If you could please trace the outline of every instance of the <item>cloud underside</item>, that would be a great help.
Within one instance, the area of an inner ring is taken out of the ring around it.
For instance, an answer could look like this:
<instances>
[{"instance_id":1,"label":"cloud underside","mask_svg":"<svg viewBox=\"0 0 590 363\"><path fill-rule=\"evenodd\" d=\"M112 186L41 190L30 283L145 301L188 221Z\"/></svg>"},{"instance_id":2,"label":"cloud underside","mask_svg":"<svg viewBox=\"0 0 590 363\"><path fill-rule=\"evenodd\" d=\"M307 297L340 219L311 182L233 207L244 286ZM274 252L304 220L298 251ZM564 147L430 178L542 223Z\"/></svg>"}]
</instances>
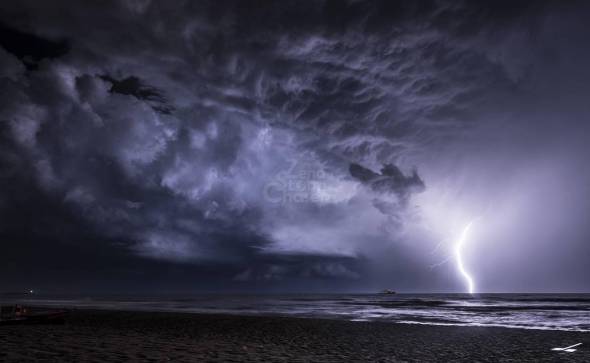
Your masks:
<instances>
[{"instance_id":1,"label":"cloud underside","mask_svg":"<svg viewBox=\"0 0 590 363\"><path fill-rule=\"evenodd\" d=\"M413 169L416 155L471 128L476 110L489 108L518 89L523 70L505 62L496 51L503 38L496 25L515 30L533 9L503 9L495 5L474 11L469 4L450 3L330 2L273 2L258 6L245 2L188 2L183 4L145 1L120 2L98 7L74 3L41 4L27 1L1 5L3 25L37 50L2 39L0 54L0 160L3 188L14 192L0 203L5 217L30 229L43 228L43 234L52 240L71 239L62 224L77 223L75 243L84 244L88 233L108 251L161 261L222 266L232 269L232 281L276 281L288 277L358 279L362 270L359 264L400 240L409 217L408 201L428 185ZM49 227L40 214L31 219L8 214L16 206L35 209L41 195L45 211L55 211ZM13 239L19 232L4 226L3 233Z\"/></svg>"}]
</instances>

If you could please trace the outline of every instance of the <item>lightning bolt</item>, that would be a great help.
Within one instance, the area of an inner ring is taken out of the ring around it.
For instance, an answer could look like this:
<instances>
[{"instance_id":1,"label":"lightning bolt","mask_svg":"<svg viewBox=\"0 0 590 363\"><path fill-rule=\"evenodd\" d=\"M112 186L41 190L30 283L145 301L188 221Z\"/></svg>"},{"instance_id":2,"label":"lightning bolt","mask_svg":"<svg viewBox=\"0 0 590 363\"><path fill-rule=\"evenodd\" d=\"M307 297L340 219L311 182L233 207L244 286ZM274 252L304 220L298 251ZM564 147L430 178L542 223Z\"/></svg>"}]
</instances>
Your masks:
<instances>
[{"instance_id":1,"label":"lightning bolt","mask_svg":"<svg viewBox=\"0 0 590 363\"><path fill-rule=\"evenodd\" d=\"M472 278L469 274L465 269L463 263L462 256L461 251L462 253L462 248L467 238L469 232L472 226L474 221L471 221L463 230L459 238L456 243L455 248L455 255L457 263L457 267L459 271L467 283L469 293L472 294L474 293L474 283Z\"/></svg>"}]
</instances>

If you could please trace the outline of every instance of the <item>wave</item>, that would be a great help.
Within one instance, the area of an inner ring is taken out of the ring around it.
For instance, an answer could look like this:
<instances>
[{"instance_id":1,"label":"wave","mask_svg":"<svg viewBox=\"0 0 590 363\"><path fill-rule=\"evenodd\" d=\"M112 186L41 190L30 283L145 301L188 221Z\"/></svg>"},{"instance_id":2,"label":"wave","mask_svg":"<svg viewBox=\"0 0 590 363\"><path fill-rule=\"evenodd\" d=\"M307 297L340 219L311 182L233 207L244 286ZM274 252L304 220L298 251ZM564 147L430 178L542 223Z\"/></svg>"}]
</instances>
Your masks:
<instances>
[{"instance_id":1,"label":"wave","mask_svg":"<svg viewBox=\"0 0 590 363\"><path fill-rule=\"evenodd\" d=\"M413 295L346 295L324 294L300 295L200 295L179 297L151 296L99 296L91 297L27 296L26 298L4 296L3 303L18 302L23 304L117 310L128 310L259 315L273 315L338 319L346 319L354 321L375 321L410 324L474 326L590 332L590 295L483 295L477 296L453 294Z\"/></svg>"}]
</instances>

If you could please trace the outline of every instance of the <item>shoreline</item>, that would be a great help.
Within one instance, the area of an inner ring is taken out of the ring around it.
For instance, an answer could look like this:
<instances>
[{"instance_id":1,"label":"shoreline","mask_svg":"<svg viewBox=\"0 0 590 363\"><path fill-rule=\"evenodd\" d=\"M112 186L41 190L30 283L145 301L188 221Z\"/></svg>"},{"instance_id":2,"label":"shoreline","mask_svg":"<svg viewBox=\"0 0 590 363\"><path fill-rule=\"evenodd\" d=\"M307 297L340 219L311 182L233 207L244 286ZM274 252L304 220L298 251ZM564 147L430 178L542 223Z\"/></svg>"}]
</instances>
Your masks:
<instances>
[{"instance_id":1,"label":"shoreline","mask_svg":"<svg viewBox=\"0 0 590 363\"><path fill-rule=\"evenodd\" d=\"M51 304L29 304L30 301L18 301L11 304L3 304L8 305L20 304L35 310L65 310L70 311L103 312L138 313L154 313L173 314L229 316L246 317L307 319L335 321L360 322L364 322L385 324L408 325L443 327L484 328L503 329L510 329L540 331L571 332L580 333L590 333L590 330L558 328L520 325L492 324L484 324L472 325L468 323L416 321L399 321L382 319L367 319L347 318L342 315L335 314L333 317L325 316L301 315L293 314L261 312L251 312L221 311L217 310L209 312L205 311L179 311L175 309L156 308L138 309L133 309L93 306L86 306Z\"/></svg>"},{"instance_id":2,"label":"shoreline","mask_svg":"<svg viewBox=\"0 0 590 363\"><path fill-rule=\"evenodd\" d=\"M519 329L498 327L478 327L444 326L354 321L335 319L177 312L156 312L85 309L70 309L70 315L64 325L18 325L0 327L1 361L43 360L48 361L107 361L116 362L129 360L180 361L381 361L389 362L408 361L536 361L590 362L590 335L582 332ZM575 353L552 352L553 347L563 347L578 343L583 343Z\"/></svg>"}]
</instances>

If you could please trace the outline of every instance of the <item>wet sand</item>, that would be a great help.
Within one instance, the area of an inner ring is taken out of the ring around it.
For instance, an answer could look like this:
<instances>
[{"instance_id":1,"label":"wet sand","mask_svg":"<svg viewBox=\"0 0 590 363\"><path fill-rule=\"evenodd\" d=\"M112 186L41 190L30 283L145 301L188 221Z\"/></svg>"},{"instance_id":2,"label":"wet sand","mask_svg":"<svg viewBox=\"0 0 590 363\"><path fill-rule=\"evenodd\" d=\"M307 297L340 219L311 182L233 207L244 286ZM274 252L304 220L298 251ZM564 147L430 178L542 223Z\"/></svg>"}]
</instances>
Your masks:
<instances>
[{"instance_id":1,"label":"wet sand","mask_svg":"<svg viewBox=\"0 0 590 363\"><path fill-rule=\"evenodd\" d=\"M479 362L590 362L590 333L566 332L497 328L425 326L370 322L354 322L335 320L169 313L124 312L79 310L72 311L65 325L42 325L0 326L0 362L30 361L80 361L103 362L142 361L243 362L266 361L305 362L444 362L454 361ZM561 353L550 351L554 347L563 347L580 342L584 343L575 353Z\"/></svg>"}]
</instances>

